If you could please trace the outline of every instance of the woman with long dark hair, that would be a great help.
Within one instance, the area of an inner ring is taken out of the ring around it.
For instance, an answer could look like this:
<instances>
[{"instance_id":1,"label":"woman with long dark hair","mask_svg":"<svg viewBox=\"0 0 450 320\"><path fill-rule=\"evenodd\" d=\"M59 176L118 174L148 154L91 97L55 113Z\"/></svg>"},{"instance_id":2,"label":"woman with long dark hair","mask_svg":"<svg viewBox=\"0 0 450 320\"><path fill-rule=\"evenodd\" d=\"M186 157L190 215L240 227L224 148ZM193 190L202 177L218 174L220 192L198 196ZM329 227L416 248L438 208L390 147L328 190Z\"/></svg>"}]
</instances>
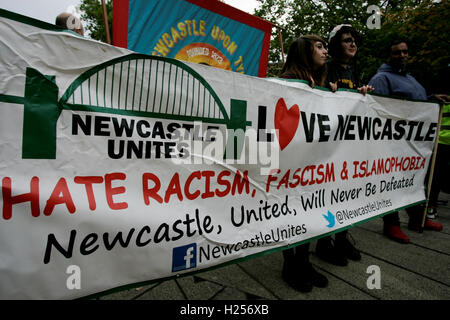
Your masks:
<instances>
[{"instance_id":1,"label":"woman with long dark hair","mask_svg":"<svg viewBox=\"0 0 450 320\"><path fill-rule=\"evenodd\" d=\"M286 61L282 69L280 77L282 78L306 80L311 87L318 86L324 86L327 72L327 51L325 41L320 37L316 35L305 35L294 40L289 49ZM284 250L283 255L284 259L282 275L283 279L292 287L301 292L308 292L312 290L313 286L324 287L328 286L328 281L326 277L315 270L309 260L309 250L310 244L306 243L291 249Z\"/></svg>"},{"instance_id":2,"label":"woman with long dark hair","mask_svg":"<svg viewBox=\"0 0 450 320\"><path fill-rule=\"evenodd\" d=\"M320 37L316 35L305 35L294 40L289 49L286 61L281 71L280 77L284 78L304 80L308 81L311 87L318 85L320 86L324 86L327 73L327 68L326 64L327 60L327 50L325 41Z\"/></svg>"},{"instance_id":3,"label":"woman with long dark hair","mask_svg":"<svg viewBox=\"0 0 450 320\"><path fill-rule=\"evenodd\" d=\"M329 41L329 55L331 56L331 60L327 63L327 79L325 85L334 91L340 88L353 89L363 94L373 91L373 87L366 85L362 85L360 80L359 73L356 67L356 61L359 47L361 46L362 38L358 32L349 24L342 24L337 26L330 32Z\"/></svg>"}]
</instances>

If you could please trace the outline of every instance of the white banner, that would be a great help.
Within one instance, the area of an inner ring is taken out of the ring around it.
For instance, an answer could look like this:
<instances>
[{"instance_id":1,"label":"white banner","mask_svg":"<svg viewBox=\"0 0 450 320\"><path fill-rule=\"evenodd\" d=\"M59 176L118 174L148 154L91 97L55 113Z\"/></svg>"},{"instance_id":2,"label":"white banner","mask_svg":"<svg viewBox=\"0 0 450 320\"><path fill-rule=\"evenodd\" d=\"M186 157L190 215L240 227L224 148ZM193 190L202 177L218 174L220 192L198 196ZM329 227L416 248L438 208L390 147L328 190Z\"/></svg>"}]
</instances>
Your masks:
<instances>
[{"instance_id":1,"label":"white banner","mask_svg":"<svg viewBox=\"0 0 450 320\"><path fill-rule=\"evenodd\" d=\"M0 298L64 299L82 297L122 286L194 272L250 256L269 252L342 230L383 214L425 200L424 182L437 129L438 105L342 91L336 93L310 88L303 82L256 78L205 66L135 53L53 29L49 26L0 10L0 124L1 154L0 177L2 185L0 227Z\"/></svg>"}]
</instances>

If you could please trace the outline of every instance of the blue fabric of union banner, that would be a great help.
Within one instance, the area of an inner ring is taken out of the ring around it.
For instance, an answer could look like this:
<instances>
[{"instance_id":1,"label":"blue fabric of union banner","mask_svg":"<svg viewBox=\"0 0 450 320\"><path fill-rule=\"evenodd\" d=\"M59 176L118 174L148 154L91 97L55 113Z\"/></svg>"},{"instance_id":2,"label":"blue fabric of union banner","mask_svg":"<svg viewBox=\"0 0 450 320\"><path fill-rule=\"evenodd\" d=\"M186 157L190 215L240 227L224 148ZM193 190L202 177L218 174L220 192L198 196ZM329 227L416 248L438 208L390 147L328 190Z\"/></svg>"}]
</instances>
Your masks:
<instances>
[{"instance_id":1,"label":"blue fabric of union banner","mask_svg":"<svg viewBox=\"0 0 450 320\"><path fill-rule=\"evenodd\" d=\"M141 53L149 54L209 65L220 68L255 76L262 76L261 72L262 50L264 40L266 35L265 31L233 19L234 8L229 7L219 14L190 2L203 2L201 1L169 0L162 1L158 0L129 0L128 17L128 28L127 41L128 49ZM253 16L247 15L253 18L260 19ZM267 66L267 56L265 60Z\"/></svg>"}]
</instances>

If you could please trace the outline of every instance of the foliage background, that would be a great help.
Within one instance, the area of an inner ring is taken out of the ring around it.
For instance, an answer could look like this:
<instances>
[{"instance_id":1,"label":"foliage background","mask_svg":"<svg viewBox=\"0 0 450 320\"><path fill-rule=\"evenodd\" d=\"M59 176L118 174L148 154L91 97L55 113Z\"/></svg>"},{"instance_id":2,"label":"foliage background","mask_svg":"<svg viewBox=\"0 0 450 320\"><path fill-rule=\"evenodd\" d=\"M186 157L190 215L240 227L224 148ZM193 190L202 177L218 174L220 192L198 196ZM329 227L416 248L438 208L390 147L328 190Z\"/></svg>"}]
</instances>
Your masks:
<instances>
[{"instance_id":1,"label":"foliage background","mask_svg":"<svg viewBox=\"0 0 450 320\"><path fill-rule=\"evenodd\" d=\"M91 39L92 38L106 43L106 32L101 1L102 0L81 0L80 9L82 12L81 19L85 25L86 29L89 31ZM112 0L105 0L106 5L108 18L108 22L111 39L113 34L112 25L112 21L113 17L112 12Z\"/></svg>"},{"instance_id":2,"label":"foliage background","mask_svg":"<svg viewBox=\"0 0 450 320\"><path fill-rule=\"evenodd\" d=\"M450 47L449 43L450 29L450 0L435 1L429 0L407 0L403 1L395 0L343 0L339 1L333 0L258 0L260 5L254 14L281 27L281 34L285 54L292 40L298 36L310 33L315 33L327 40L329 32L336 25L345 23L353 25L363 36L363 43L359 50L356 64L359 70L363 83L367 83L387 57L386 53L390 42L395 39L405 39L409 45L409 70L427 90L429 94L439 92L449 93L449 79ZM269 61L270 65L268 73L272 76L277 76L282 65L279 28L273 28L272 39ZM382 13L380 29L369 29L366 24L371 14L366 11L370 5L377 5Z\"/></svg>"},{"instance_id":3,"label":"foliage background","mask_svg":"<svg viewBox=\"0 0 450 320\"><path fill-rule=\"evenodd\" d=\"M428 93L450 93L449 83L450 45L450 0L327 0L257 0L259 5L254 14L279 26L273 28L269 58L268 76L277 77L282 67L281 35L284 52L286 54L290 44L296 37L306 34L315 33L327 40L329 32L336 25L345 23L353 25L363 36L363 43L359 50L356 62L363 83L368 83L379 67L386 59L387 46L394 39L404 39L408 41L410 58L409 71L426 88ZM92 38L102 41L106 41L101 4L101 0L82 0L80 8L83 13L82 18ZM371 14L366 11L370 5L377 5L382 12L381 23L381 29L369 29L366 24ZM112 0L106 0L110 28L112 35Z\"/></svg>"}]
</instances>

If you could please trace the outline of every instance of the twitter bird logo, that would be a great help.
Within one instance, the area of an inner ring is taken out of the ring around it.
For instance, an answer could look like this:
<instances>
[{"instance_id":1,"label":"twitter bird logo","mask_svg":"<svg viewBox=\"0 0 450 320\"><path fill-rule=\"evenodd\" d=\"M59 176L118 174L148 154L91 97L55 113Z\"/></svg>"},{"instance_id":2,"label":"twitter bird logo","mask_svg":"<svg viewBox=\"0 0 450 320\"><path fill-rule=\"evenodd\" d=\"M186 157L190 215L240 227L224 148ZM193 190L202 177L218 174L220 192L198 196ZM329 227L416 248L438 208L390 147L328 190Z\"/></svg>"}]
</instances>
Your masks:
<instances>
[{"instance_id":1,"label":"twitter bird logo","mask_svg":"<svg viewBox=\"0 0 450 320\"><path fill-rule=\"evenodd\" d=\"M327 227L330 228L334 227L335 223L335 217L329 210L327 215L323 214L323 217L327 220L328 224Z\"/></svg>"}]
</instances>

